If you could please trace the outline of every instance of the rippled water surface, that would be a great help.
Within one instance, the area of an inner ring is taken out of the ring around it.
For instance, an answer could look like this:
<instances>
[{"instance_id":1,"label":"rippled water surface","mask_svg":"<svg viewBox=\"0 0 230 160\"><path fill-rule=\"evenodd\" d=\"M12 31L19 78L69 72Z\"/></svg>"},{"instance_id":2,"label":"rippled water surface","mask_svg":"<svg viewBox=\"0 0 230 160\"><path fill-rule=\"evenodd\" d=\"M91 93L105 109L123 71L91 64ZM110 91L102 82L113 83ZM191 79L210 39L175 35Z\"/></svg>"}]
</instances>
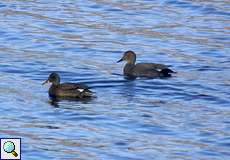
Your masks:
<instances>
[{"instance_id":1,"label":"rippled water surface","mask_svg":"<svg viewBox=\"0 0 230 160\"><path fill-rule=\"evenodd\" d=\"M67 159L114 160L160 160L178 159L187 160L217 160L230 159L230 45L229 41L230 27L230 5L228 0L125 0L77 0L1 0L0 5L0 126L0 137L22 137L22 155L25 160ZM125 80L122 74L123 64L115 63L127 49L137 52L138 61L164 63L172 66L178 73L170 79L138 79L134 81ZM51 71L59 72L63 81L83 82L90 86L98 98L86 101L69 101L51 102L47 94L48 86L41 85Z\"/></svg>"}]
</instances>

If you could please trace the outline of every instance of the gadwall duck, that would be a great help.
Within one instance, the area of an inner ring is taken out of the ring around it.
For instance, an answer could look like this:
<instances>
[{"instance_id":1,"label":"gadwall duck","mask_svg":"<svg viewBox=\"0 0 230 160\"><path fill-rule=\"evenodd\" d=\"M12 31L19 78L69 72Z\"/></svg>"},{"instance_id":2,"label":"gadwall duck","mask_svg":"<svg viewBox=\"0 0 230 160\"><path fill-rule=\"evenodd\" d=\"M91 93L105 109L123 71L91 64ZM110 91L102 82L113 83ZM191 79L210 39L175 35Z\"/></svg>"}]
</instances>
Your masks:
<instances>
[{"instance_id":1,"label":"gadwall duck","mask_svg":"<svg viewBox=\"0 0 230 160\"><path fill-rule=\"evenodd\" d=\"M136 60L136 54L132 51L126 51L123 55L123 56L117 63L122 61L126 61L127 62L123 70L123 74L128 78L145 77L151 78L160 77L171 77L171 74L169 73L177 73L168 68L168 66L163 64L149 63L139 63L135 64Z\"/></svg>"},{"instance_id":2,"label":"gadwall duck","mask_svg":"<svg viewBox=\"0 0 230 160\"><path fill-rule=\"evenodd\" d=\"M60 76L56 73L51 73L48 78L43 84L43 85L50 82L51 83L52 83L51 87L49 89L49 96L53 98L59 98L57 97L68 98L83 98L90 97L92 96L92 92L89 90L87 86L83 84L73 83L60 83Z\"/></svg>"}]
</instances>

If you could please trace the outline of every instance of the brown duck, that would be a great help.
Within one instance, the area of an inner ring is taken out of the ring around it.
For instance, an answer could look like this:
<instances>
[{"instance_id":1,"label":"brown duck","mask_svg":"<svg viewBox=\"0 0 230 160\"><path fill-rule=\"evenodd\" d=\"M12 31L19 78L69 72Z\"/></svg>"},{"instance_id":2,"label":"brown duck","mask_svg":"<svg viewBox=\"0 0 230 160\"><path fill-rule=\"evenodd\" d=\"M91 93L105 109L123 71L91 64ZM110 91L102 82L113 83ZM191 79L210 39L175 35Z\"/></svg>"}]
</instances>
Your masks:
<instances>
[{"instance_id":1,"label":"brown duck","mask_svg":"<svg viewBox=\"0 0 230 160\"><path fill-rule=\"evenodd\" d=\"M143 77L153 78L160 77L171 77L171 74L169 73L176 73L167 67L169 66L163 64L149 63L139 63L135 64L136 60L136 54L132 51L126 51L123 55L123 57L118 61L117 62L125 61L127 62L123 70L123 73L126 77L130 78Z\"/></svg>"},{"instance_id":2,"label":"brown duck","mask_svg":"<svg viewBox=\"0 0 230 160\"><path fill-rule=\"evenodd\" d=\"M49 89L49 96L53 98L59 98L57 97L68 98L79 98L92 97L92 93L88 88L86 85L77 83L60 83L60 76L56 73L51 73L48 78L43 84L43 85L50 82L51 83L52 83L51 87Z\"/></svg>"}]
</instances>

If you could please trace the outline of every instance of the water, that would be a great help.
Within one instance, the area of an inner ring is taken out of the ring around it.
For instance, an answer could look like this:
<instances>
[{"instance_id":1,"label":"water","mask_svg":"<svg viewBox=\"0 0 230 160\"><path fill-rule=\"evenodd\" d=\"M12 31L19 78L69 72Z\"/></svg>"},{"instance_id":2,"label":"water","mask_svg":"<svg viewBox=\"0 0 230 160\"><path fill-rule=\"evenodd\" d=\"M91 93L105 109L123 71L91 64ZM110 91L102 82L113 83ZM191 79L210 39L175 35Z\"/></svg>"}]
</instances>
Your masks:
<instances>
[{"instance_id":1,"label":"water","mask_svg":"<svg viewBox=\"0 0 230 160\"><path fill-rule=\"evenodd\" d=\"M201 1L183 0L135 0L129 1L107 0L81 0L77 1L67 0L5 0L0 2L0 120L0 137L22 137L22 158L28 160L62 159L147 160L157 159L167 160L172 159L189 160L200 159L217 160L230 159L230 96L229 92L230 80L230 60L229 29L230 8L228 0L205 0ZM172 66L178 73L170 79L138 79L134 81L125 80L122 75L123 64L116 64L125 50L134 50L138 55L138 61L164 63ZM88 101L63 101L51 103L47 94L48 86L42 86L41 84L53 70L59 72L63 81L83 82L90 86L98 97Z\"/></svg>"}]
</instances>

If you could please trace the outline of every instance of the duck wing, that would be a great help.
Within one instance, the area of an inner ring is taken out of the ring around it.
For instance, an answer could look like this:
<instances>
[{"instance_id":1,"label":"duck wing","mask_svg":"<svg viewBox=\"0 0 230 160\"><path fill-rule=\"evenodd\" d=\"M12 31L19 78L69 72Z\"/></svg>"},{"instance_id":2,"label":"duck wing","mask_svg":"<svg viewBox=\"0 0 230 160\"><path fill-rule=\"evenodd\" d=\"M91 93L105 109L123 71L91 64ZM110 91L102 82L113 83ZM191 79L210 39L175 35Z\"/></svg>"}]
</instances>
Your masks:
<instances>
[{"instance_id":1,"label":"duck wing","mask_svg":"<svg viewBox=\"0 0 230 160\"><path fill-rule=\"evenodd\" d=\"M152 68L142 68L144 67L140 68L136 68L136 66L133 71L133 76L140 77L151 77L152 78L161 76L160 75L160 71L157 70Z\"/></svg>"},{"instance_id":2,"label":"duck wing","mask_svg":"<svg viewBox=\"0 0 230 160\"><path fill-rule=\"evenodd\" d=\"M159 70L165 69L169 67L168 65L153 63L137 63L135 66L136 69L139 70L148 70L152 69Z\"/></svg>"},{"instance_id":3,"label":"duck wing","mask_svg":"<svg viewBox=\"0 0 230 160\"><path fill-rule=\"evenodd\" d=\"M59 85L59 89L60 88L63 90L69 90L84 89L88 89L88 86L85 85L80 83L63 83Z\"/></svg>"},{"instance_id":4,"label":"duck wing","mask_svg":"<svg viewBox=\"0 0 230 160\"><path fill-rule=\"evenodd\" d=\"M78 97L91 96L92 94L93 93L89 90L88 86L85 85L80 83L63 83L59 85L57 89L59 94L62 96L74 97Z\"/></svg>"}]
</instances>

